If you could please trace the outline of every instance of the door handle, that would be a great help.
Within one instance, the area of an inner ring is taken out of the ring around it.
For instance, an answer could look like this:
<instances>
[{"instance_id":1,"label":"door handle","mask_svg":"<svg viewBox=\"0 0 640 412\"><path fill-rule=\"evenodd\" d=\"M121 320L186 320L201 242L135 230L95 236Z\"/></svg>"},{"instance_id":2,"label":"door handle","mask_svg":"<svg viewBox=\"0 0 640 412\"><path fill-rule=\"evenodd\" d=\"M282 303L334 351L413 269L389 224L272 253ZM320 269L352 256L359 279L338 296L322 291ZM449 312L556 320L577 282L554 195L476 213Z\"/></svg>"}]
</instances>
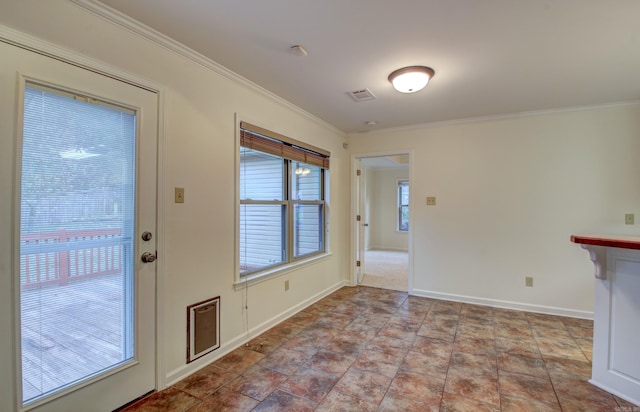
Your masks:
<instances>
[{"instance_id":1,"label":"door handle","mask_svg":"<svg viewBox=\"0 0 640 412\"><path fill-rule=\"evenodd\" d=\"M141 261L144 263L150 263L154 262L157 258L156 254L153 254L149 252L144 252L141 257Z\"/></svg>"},{"instance_id":2,"label":"door handle","mask_svg":"<svg viewBox=\"0 0 640 412\"><path fill-rule=\"evenodd\" d=\"M368 223L364 223L363 225L364 227L368 227L370 225Z\"/></svg>"}]
</instances>

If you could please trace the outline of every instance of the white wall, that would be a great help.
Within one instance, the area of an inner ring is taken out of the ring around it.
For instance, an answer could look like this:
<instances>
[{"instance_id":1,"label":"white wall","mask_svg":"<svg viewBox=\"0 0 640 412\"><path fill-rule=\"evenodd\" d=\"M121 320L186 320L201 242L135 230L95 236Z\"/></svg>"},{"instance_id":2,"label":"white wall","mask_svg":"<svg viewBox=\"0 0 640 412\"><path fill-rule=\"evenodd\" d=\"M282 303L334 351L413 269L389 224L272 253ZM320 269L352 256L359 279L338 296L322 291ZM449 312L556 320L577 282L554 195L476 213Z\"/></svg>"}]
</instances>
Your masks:
<instances>
[{"instance_id":1,"label":"white wall","mask_svg":"<svg viewBox=\"0 0 640 412\"><path fill-rule=\"evenodd\" d=\"M98 17L67 1L10 0L1 2L0 24L40 38L166 86L165 198L160 200L164 210L165 250L159 254L165 277L160 320L164 333L160 342L164 352L161 361L169 381L185 374L186 306L213 296L221 295L221 336L223 347L194 365L198 366L215 358L226 349L244 339L245 327L243 307L244 291L234 291L235 185L235 112L247 116L252 123L331 151L330 216L332 230L330 240L333 255L314 264L249 288L249 328L256 328L342 284L347 275L348 226L347 215L349 202L346 179L339 177L348 171L348 159L342 146L344 138L338 131L296 108L260 90L227 78L207 68ZM0 342L0 390L0 397L4 403L14 395L15 384L7 371L13 369L13 334L6 331L12 331L10 253L13 197L6 195L12 192L14 134L0 135L0 190L3 194L0 209L0 323L3 332ZM15 114L14 97L3 96L1 110L4 117ZM185 188L185 204L173 204L173 190L176 186ZM290 291L284 292L284 279L290 280ZM16 76L5 72L1 76Z\"/></svg>"},{"instance_id":2,"label":"white wall","mask_svg":"<svg viewBox=\"0 0 640 412\"><path fill-rule=\"evenodd\" d=\"M378 249L397 250L408 251L408 232L398 232L397 227L398 216L397 197L398 196L397 185L398 180L405 180L409 178L408 168L380 168L378 169L373 169L366 175L370 176L367 182L367 191L371 192L369 197L370 203L369 225L370 237L369 249Z\"/></svg>"},{"instance_id":3,"label":"white wall","mask_svg":"<svg viewBox=\"0 0 640 412\"><path fill-rule=\"evenodd\" d=\"M639 225L624 226L624 213L640 213L640 161L640 106L631 106L556 113L508 119L351 136L349 140L350 150L359 154L389 151L400 147L413 151L411 180L414 293L452 298L473 297L484 303L518 302L530 309L560 308L568 313L589 315L593 310L593 269L586 252L568 240L573 233L640 234ZM437 196L437 206L425 206L425 196ZM525 288L524 276L534 276L534 288Z\"/></svg>"}]
</instances>

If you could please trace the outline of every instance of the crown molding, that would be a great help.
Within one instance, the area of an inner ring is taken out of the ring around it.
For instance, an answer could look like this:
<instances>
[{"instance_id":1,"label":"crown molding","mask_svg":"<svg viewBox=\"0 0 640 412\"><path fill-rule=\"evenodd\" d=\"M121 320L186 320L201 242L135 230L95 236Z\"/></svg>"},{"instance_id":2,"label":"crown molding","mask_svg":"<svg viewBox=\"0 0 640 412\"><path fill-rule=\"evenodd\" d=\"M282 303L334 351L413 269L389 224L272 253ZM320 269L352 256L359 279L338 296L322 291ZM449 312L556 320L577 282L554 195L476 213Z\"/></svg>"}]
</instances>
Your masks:
<instances>
[{"instance_id":1,"label":"crown molding","mask_svg":"<svg viewBox=\"0 0 640 412\"><path fill-rule=\"evenodd\" d=\"M347 133L346 138L365 135L384 134L407 131L413 131L417 130L459 125L495 121L508 120L517 118L536 117L541 116L586 111L607 109L636 106L640 105L640 100L631 100L633 101L616 102L596 105L582 106L576 106L552 109L509 113L497 115L482 116L450 120L424 123L398 127L359 132Z\"/></svg>"},{"instance_id":2,"label":"crown molding","mask_svg":"<svg viewBox=\"0 0 640 412\"><path fill-rule=\"evenodd\" d=\"M96 0L69 0L74 4L103 19L123 28L132 33L148 40L170 51L188 59L226 78L263 95L287 108L327 129L341 137L345 137L345 132L299 107L242 76L230 70L202 54L142 23Z\"/></svg>"}]
</instances>

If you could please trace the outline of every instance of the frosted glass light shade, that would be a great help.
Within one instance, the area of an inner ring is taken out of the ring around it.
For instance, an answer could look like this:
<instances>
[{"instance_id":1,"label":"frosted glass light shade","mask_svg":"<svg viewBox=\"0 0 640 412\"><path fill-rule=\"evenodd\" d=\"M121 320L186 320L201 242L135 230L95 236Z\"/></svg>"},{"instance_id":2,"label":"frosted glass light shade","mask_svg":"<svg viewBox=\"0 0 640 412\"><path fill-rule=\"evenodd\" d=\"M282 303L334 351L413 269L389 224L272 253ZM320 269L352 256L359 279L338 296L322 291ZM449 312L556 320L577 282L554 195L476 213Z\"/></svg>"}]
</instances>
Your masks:
<instances>
[{"instance_id":1,"label":"frosted glass light shade","mask_svg":"<svg viewBox=\"0 0 640 412\"><path fill-rule=\"evenodd\" d=\"M435 73L433 69L423 66L411 66L396 70L389 75L388 79L396 90L403 93L414 93L424 88Z\"/></svg>"}]
</instances>

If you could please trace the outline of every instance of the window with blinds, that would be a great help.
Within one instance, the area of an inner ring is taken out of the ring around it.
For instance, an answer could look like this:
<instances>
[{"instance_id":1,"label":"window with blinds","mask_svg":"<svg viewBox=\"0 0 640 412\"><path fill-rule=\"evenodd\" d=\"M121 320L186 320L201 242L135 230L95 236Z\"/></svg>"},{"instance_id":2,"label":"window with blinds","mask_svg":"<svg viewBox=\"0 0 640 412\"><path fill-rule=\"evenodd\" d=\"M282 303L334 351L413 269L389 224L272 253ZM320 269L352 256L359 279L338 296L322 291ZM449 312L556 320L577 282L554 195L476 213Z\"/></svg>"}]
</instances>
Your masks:
<instances>
[{"instance_id":1,"label":"window with blinds","mask_svg":"<svg viewBox=\"0 0 640 412\"><path fill-rule=\"evenodd\" d=\"M330 154L323 150L241 121L240 130L240 178L239 243L240 277L254 274L325 252L325 190Z\"/></svg>"}]
</instances>

